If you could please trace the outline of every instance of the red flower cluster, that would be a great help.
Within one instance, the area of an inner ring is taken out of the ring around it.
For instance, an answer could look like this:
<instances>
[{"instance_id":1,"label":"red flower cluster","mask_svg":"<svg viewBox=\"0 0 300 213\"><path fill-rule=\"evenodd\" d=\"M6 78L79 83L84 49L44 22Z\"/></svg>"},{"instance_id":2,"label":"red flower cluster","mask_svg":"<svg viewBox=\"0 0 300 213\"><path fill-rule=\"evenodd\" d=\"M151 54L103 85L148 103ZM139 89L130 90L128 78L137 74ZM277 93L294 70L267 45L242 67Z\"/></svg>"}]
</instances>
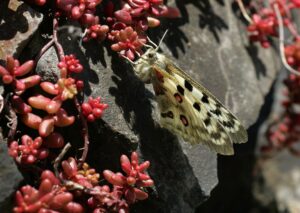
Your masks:
<instances>
[{"instance_id":1,"label":"red flower cluster","mask_svg":"<svg viewBox=\"0 0 300 213\"><path fill-rule=\"evenodd\" d=\"M288 64L294 67L299 69L300 63L300 40L297 40L296 42L290 45L287 45L285 48L285 56L287 60Z\"/></svg>"},{"instance_id":2,"label":"red flower cluster","mask_svg":"<svg viewBox=\"0 0 300 213\"><path fill-rule=\"evenodd\" d=\"M9 154L19 163L34 163L38 160L43 160L49 155L49 148L62 148L64 145L64 140L63 136L55 131L55 127L64 127L72 125L75 121L75 116L69 116L67 112L62 108L63 101L74 98L77 93L77 88L82 86L78 80L76 83L74 78L61 78L55 84L50 82L39 82L41 78L37 75L29 76L21 80L16 78L18 76L22 76L29 73L33 69L34 63L33 61L26 62L20 66L18 61L9 56L5 67L0 66L0 72L5 83L11 84L15 94L10 99L12 108L17 114L22 122L28 127L38 131L39 137L34 140L27 135L22 136L21 142L13 141L9 143ZM77 59L72 55L68 56L64 56L62 61L59 64L60 69L65 75L67 77L70 72L80 72L84 69ZM90 99L88 105L92 108L91 115L87 115L90 121L96 118L100 118L103 113L103 110L108 107L106 104L100 103L100 98L96 99ZM22 94L26 89L38 85L47 94L45 95L40 94L32 95L25 102ZM41 113L40 111L45 111Z\"/></svg>"},{"instance_id":3,"label":"red flower cluster","mask_svg":"<svg viewBox=\"0 0 300 213\"><path fill-rule=\"evenodd\" d=\"M102 115L104 110L109 107L107 106L109 105L101 103L101 101L100 97L94 99L90 97L88 101L88 102L82 104L81 107L83 115L86 117L89 122L92 122L96 120L94 119L98 119L101 118Z\"/></svg>"},{"instance_id":4,"label":"red flower cluster","mask_svg":"<svg viewBox=\"0 0 300 213\"><path fill-rule=\"evenodd\" d=\"M28 185L22 187L20 191L17 191L16 196L16 202L17 206L13 210L13 212L18 213L25 213L48 212L64 212L83 213L84 211L83 207L79 204L73 201L73 195L65 189L67 188L60 185L60 182L51 171L45 170L41 176L41 183L38 189L36 189Z\"/></svg>"},{"instance_id":5,"label":"red flower cluster","mask_svg":"<svg viewBox=\"0 0 300 213\"><path fill-rule=\"evenodd\" d=\"M20 65L20 62L12 57L13 56L8 56L6 62L6 67L4 67L0 65L0 76L2 76L2 79L3 83L7 85L12 84L16 91L18 95L19 94L23 93L25 90L36 85L40 83L41 77L38 75L34 75L20 79L17 79L17 77L20 77L25 75L32 71L35 65L34 61L31 60L24 63L24 64Z\"/></svg>"},{"instance_id":6,"label":"red flower cluster","mask_svg":"<svg viewBox=\"0 0 300 213\"><path fill-rule=\"evenodd\" d=\"M20 65L19 61L8 55L5 67L0 66L0 72L2 75L3 82L11 87L12 91L15 91L13 96L9 100L11 103L12 108L17 114L22 122L27 126L38 131L39 137L33 140L31 137L26 134L21 137L21 141L9 141L9 154L20 164L24 163L27 164L35 163L36 161L45 159L49 153L49 148L62 148L64 145L64 139L59 133L55 132L55 127L64 127L73 124L75 120L75 116L68 116L66 111L61 107L64 97L69 97L68 92L70 93L70 86L63 86L66 88L62 88L59 84L59 82L65 79L59 79L58 85L56 86L48 82L44 82L40 83L41 77L38 75L30 75L35 63L30 60L21 65ZM40 85L43 90L51 95L58 95L52 99L40 94L33 95L25 102L22 94L28 89ZM48 115L41 117L36 110L44 110ZM27 75L25 78L19 79L16 77ZM74 94L74 88L72 91Z\"/></svg>"},{"instance_id":7,"label":"red flower cluster","mask_svg":"<svg viewBox=\"0 0 300 213\"><path fill-rule=\"evenodd\" d=\"M109 27L107 25L93 24L95 25L91 25L88 29L87 27L85 38L84 36L83 41L87 42L88 40L92 39L96 39L101 42L102 41L107 37L107 33L109 32Z\"/></svg>"},{"instance_id":8,"label":"red flower cluster","mask_svg":"<svg viewBox=\"0 0 300 213\"><path fill-rule=\"evenodd\" d=\"M119 31L115 31L110 34L113 35L113 39L116 43L111 46L112 50L117 51L115 52L120 52L120 54L132 60L135 58L135 54L137 53L142 54L142 53L141 49L146 42L146 37L142 36L139 36L136 31L133 30L132 27L127 27L124 29Z\"/></svg>"},{"instance_id":9,"label":"red flower cluster","mask_svg":"<svg viewBox=\"0 0 300 213\"><path fill-rule=\"evenodd\" d=\"M123 197L123 192L119 190L119 187L115 186L114 186L112 190L111 190L109 186L105 185L103 186L98 186L94 187L94 195L88 199L88 204L89 208L93 210L93 212L97 213L116 212L128 213L129 211L129 206L125 199L121 198Z\"/></svg>"},{"instance_id":10,"label":"red flower cluster","mask_svg":"<svg viewBox=\"0 0 300 213\"><path fill-rule=\"evenodd\" d=\"M121 0L116 8L114 1L109 1L102 5L102 0L56 0L51 2L46 0L25 0L27 2L41 6L51 4L51 9L44 10L46 16L53 17L53 34L50 41L42 48L35 61L31 60L22 64L11 56L7 57L6 66L0 66L0 75L8 95L4 100L8 100L7 109L9 113L9 121L12 127L9 132L8 143L9 153L20 166L34 163L42 169L48 168L47 161L36 163L50 157L57 155L56 149L61 149L65 144L64 138L57 129L71 125L78 119L81 123L84 147L79 163L71 157L61 163L62 171L58 171L56 161L54 168L58 177L48 170L42 173L40 185L38 189L31 186L23 186L16 194L16 206L13 212L71 212L78 213L90 211L95 212L129 212L129 205L149 197L145 189L154 185L153 181L145 171L150 165L149 161L139 164L137 153L132 153L130 161L124 154L121 158L122 169L124 173L115 173L109 170L103 171L103 177L113 186L99 185L99 174L85 163L88 150L89 138L87 121L91 122L100 118L108 105L101 102L100 98L89 98L88 102L82 103L77 99L84 86L83 81L75 79L84 69L80 62L73 54L65 55L63 47L59 42L58 35L59 24L63 21L60 17L64 15L69 19L76 20L86 29L84 35L83 42L94 38L101 42L107 38L111 41L112 50L133 61L136 55L141 55L143 46L147 43L146 30L150 27L157 27L160 23L158 17L179 18L179 11L175 8L167 7L162 0ZM61 72L57 82L41 82L41 76L34 74L35 65L39 59L51 46L54 46L58 54L59 62L58 66ZM70 115L64 108L71 105L70 99L73 100L73 107L77 109L77 115ZM16 128L23 124L27 126L18 132ZM96 11L101 11L101 17L96 15ZM31 128L30 134L26 133L28 127ZM61 160L61 154L55 159ZM72 199L76 195L76 202ZM62 154L66 153L64 148Z\"/></svg>"},{"instance_id":11,"label":"red flower cluster","mask_svg":"<svg viewBox=\"0 0 300 213\"><path fill-rule=\"evenodd\" d=\"M148 194L144 191L146 187L151 187L154 183L152 179L144 172L150 165L150 161L146 161L140 165L138 162L139 161L137 153L133 152L131 155L131 163L127 156L122 155L120 159L122 169L126 174L126 176L120 173L115 173L109 170L105 170L103 174L106 180L113 185L112 191L107 185L95 187L94 196L89 199L88 202L89 206L94 209L94 212L106 212L107 208L111 212L129 212L128 206L133 203L139 200L143 200L148 198Z\"/></svg>"},{"instance_id":12,"label":"red flower cluster","mask_svg":"<svg viewBox=\"0 0 300 213\"><path fill-rule=\"evenodd\" d=\"M92 187L97 185L99 180L100 175L93 169L88 166L88 164L84 163L81 170L78 168L78 164L74 158L70 157L67 161L63 161L62 164L63 171L60 175L65 179L70 180L83 186L87 188L92 188Z\"/></svg>"},{"instance_id":13,"label":"red flower cluster","mask_svg":"<svg viewBox=\"0 0 300 213\"><path fill-rule=\"evenodd\" d=\"M268 146L263 146L262 149L264 152L277 150L281 150L284 148L290 149L291 153L296 154L300 156L300 149L298 152L292 145L300 140L300 113L296 106L300 104L300 77L293 74L291 74L284 82L287 88L284 93L286 99L282 103L283 108L284 106L284 111L282 117L271 125L270 125L266 134L269 142Z\"/></svg>"},{"instance_id":14,"label":"red flower cluster","mask_svg":"<svg viewBox=\"0 0 300 213\"><path fill-rule=\"evenodd\" d=\"M145 174L145 170L150 166L150 162L146 161L140 165L138 162L138 156L136 152L131 153L131 163L126 155L121 155L121 164L122 170L126 173L126 177L121 173L115 173L109 170L106 170L102 173L107 181L116 186L118 186L118 190L122 191L125 196L125 198L129 204L133 203L137 200L143 200L147 198L148 194L141 189L144 187L150 187L154 185L153 180L148 176L150 175Z\"/></svg>"},{"instance_id":15,"label":"red flower cluster","mask_svg":"<svg viewBox=\"0 0 300 213\"><path fill-rule=\"evenodd\" d=\"M14 141L10 144L9 149L9 155L13 157L13 158L20 163L31 164L37 161L38 160L42 160L48 157L49 151L48 149L42 147L42 138L38 137L33 140L32 138L27 135L23 135L21 139L21 145L19 145L17 141Z\"/></svg>"},{"instance_id":16,"label":"red flower cluster","mask_svg":"<svg viewBox=\"0 0 300 213\"><path fill-rule=\"evenodd\" d=\"M115 44L111 46L113 50L130 59L130 60L134 60L136 54L143 54L141 49L147 41L145 35L145 31L150 27L156 27L160 25L160 21L156 18L161 17L178 18L180 14L177 8L173 8L165 6L162 0L126 0L121 2L123 5L121 10L114 11L113 18L111 14L107 20L109 25L111 25L111 30L110 34L108 38L112 40ZM112 10L113 6L110 6L108 10Z\"/></svg>"},{"instance_id":17,"label":"red flower cluster","mask_svg":"<svg viewBox=\"0 0 300 213\"><path fill-rule=\"evenodd\" d=\"M273 11L272 11L265 17L261 17L260 15L256 14L253 15L252 19L253 23L249 25L247 29L249 33L250 39L252 41L259 41L264 48L269 48L270 44L268 40L268 36L274 36L278 35L276 30L277 26L275 15Z\"/></svg>"},{"instance_id":18,"label":"red flower cluster","mask_svg":"<svg viewBox=\"0 0 300 213\"><path fill-rule=\"evenodd\" d=\"M116 6L110 1L105 4L104 13L104 17L101 18L95 14L97 7L101 5L102 0L56 0L56 6L59 11L56 15L65 15L71 19L79 21L86 29L83 41L87 41L91 39L97 39L98 41L102 41L106 38L110 39L113 43L112 50L117 52L123 56L125 56L131 60L134 60L135 55L140 55L142 52L141 47L147 42L145 33L149 27L156 27L160 25L160 22L158 18L162 17L171 18L176 18L180 17L179 9L166 6L163 0L121 0L121 9L115 11ZM44 1L46 0L34 0L37 1ZM41 2L37 2L39 6Z\"/></svg>"},{"instance_id":19,"label":"red flower cluster","mask_svg":"<svg viewBox=\"0 0 300 213\"><path fill-rule=\"evenodd\" d=\"M64 145L64 140L61 134L54 132L44 139L42 137L38 137L33 140L30 136L24 134L21 138L21 145L20 143L16 141L12 141L9 146L9 155L15 159L19 164L32 164L39 160L42 160L48 157L49 153L49 148L62 148Z\"/></svg>"},{"instance_id":20,"label":"red flower cluster","mask_svg":"<svg viewBox=\"0 0 300 213\"><path fill-rule=\"evenodd\" d=\"M273 37L277 37L278 33L277 34L278 28L278 21L274 9L274 5L278 6L281 15L283 19L284 25L290 30L292 34L295 34L294 30L293 22L291 19L291 9L299 7L297 4L297 0L293 1L293 0L289 1L283 0L276 0L271 3L268 7L261 7L260 3L254 4L249 4L249 10L256 11L252 15L251 22L246 30L248 31L250 40L254 42L260 42L263 48L268 48L270 45L270 41L269 43L268 38Z\"/></svg>"},{"instance_id":21,"label":"red flower cluster","mask_svg":"<svg viewBox=\"0 0 300 213\"><path fill-rule=\"evenodd\" d=\"M20 191L17 191L16 196L17 205L14 209L15 213L29 212L72 212L79 213L84 212L84 206L86 205L94 212L129 212L129 205L139 200L145 200L148 196L144 189L153 185L153 180L144 172L151 164L147 161L139 165L137 153L133 152L131 158L131 162L124 154L121 158L122 167L128 177L123 176L119 173L115 174L108 170L104 170L104 176L113 186L112 191L108 185L99 186L99 179L100 175L85 163L80 170L75 159L71 158L62 162L62 171L59 177L65 181L69 181L66 187L51 171L45 170L41 176L41 183L38 190L28 185L22 187ZM81 204L76 203L72 200L74 196L80 198ZM83 194L88 192L88 196Z\"/></svg>"},{"instance_id":22,"label":"red flower cluster","mask_svg":"<svg viewBox=\"0 0 300 213\"><path fill-rule=\"evenodd\" d=\"M115 12L114 14L117 20L128 25L135 26L137 31L146 31L150 25L150 27L155 27L159 25L160 21L155 17L160 17L164 16L165 17L176 18L180 16L179 12L177 9L165 6L163 0L124 0L122 9Z\"/></svg>"},{"instance_id":23,"label":"red flower cluster","mask_svg":"<svg viewBox=\"0 0 300 213\"><path fill-rule=\"evenodd\" d=\"M56 0L57 8L59 9L69 17L72 19L79 20L82 24L87 25L89 25L94 24L97 18L94 14L97 6L103 1L101 0Z\"/></svg>"},{"instance_id":24,"label":"red flower cluster","mask_svg":"<svg viewBox=\"0 0 300 213\"><path fill-rule=\"evenodd\" d=\"M83 71L83 67L80 63L78 59L76 59L75 55L71 54L72 55L65 55L61 61L59 62L58 66L61 71L61 72L68 73L68 74L73 72L74 73L81 73Z\"/></svg>"}]
</instances>

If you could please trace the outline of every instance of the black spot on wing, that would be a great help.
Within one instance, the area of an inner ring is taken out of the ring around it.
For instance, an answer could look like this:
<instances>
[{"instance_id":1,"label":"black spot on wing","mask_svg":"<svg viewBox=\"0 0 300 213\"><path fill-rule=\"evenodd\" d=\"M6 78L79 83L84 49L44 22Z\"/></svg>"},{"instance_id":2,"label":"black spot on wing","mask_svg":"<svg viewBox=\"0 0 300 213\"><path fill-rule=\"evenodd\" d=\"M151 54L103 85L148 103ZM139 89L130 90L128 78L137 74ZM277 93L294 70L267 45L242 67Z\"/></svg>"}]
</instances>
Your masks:
<instances>
[{"instance_id":1,"label":"black spot on wing","mask_svg":"<svg viewBox=\"0 0 300 213\"><path fill-rule=\"evenodd\" d=\"M200 112L201 109L199 103L195 103L194 102L193 107Z\"/></svg>"},{"instance_id":2,"label":"black spot on wing","mask_svg":"<svg viewBox=\"0 0 300 213\"><path fill-rule=\"evenodd\" d=\"M210 135L213 139L218 140L222 137L222 132L223 134L224 130L221 126L222 125L217 124L217 131L216 132L212 132Z\"/></svg>"},{"instance_id":3,"label":"black spot on wing","mask_svg":"<svg viewBox=\"0 0 300 213\"><path fill-rule=\"evenodd\" d=\"M222 125L225 127L230 128L234 128L234 120L230 120L228 121L222 121Z\"/></svg>"},{"instance_id":4,"label":"black spot on wing","mask_svg":"<svg viewBox=\"0 0 300 213\"><path fill-rule=\"evenodd\" d=\"M218 116L222 114L219 108L214 109L216 110L211 110L210 112Z\"/></svg>"},{"instance_id":5,"label":"black spot on wing","mask_svg":"<svg viewBox=\"0 0 300 213\"><path fill-rule=\"evenodd\" d=\"M186 89L188 89L191 93L193 89L193 87L186 79L184 83Z\"/></svg>"},{"instance_id":6,"label":"black spot on wing","mask_svg":"<svg viewBox=\"0 0 300 213\"><path fill-rule=\"evenodd\" d=\"M179 85L177 85L177 91L182 95L184 95L184 88Z\"/></svg>"},{"instance_id":7,"label":"black spot on wing","mask_svg":"<svg viewBox=\"0 0 300 213\"><path fill-rule=\"evenodd\" d=\"M205 126L209 126L211 123L211 119L209 117L205 119L204 122Z\"/></svg>"},{"instance_id":8,"label":"black spot on wing","mask_svg":"<svg viewBox=\"0 0 300 213\"><path fill-rule=\"evenodd\" d=\"M203 92L203 97L201 99L202 102L205 103L209 103L208 96L204 93Z\"/></svg>"},{"instance_id":9,"label":"black spot on wing","mask_svg":"<svg viewBox=\"0 0 300 213\"><path fill-rule=\"evenodd\" d=\"M219 132L214 132L209 135L213 138L213 139L218 140L221 138L221 133Z\"/></svg>"},{"instance_id":10,"label":"black spot on wing","mask_svg":"<svg viewBox=\"0 0 300 213\"><path fill-rule=\"evenodd\" d=\"M170 118L174 118L174 115L172 111L169 111L167 114L168 117Z\"/></svg>"},{"instance_id":11,"label":"black spot on wing","mask_svg":"<svg viewBox=\"0 0 300 213\"><path fill-rule=\"evenodd\" d=\"M166 113L161 113L161 117L166 118L167 117L173 119L174 117L174 115L172 111L170 111Z\"/></svg>"}]
</instances>

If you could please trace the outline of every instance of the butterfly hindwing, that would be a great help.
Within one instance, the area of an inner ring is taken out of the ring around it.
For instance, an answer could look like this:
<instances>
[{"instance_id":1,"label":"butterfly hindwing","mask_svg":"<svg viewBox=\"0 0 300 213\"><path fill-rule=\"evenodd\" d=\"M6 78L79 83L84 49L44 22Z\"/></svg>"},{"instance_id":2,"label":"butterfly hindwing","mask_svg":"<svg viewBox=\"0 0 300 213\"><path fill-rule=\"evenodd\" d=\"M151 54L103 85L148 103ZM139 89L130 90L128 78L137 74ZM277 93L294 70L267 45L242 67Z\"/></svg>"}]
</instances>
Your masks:
<instances>
[{"instance_id":1,"label":"butterfly hindwing","mask_svg":"<svg viewBox=\"0 0 300 213\"><path fill-rule=\"evenodd\" d=\"M233 149L231 140L225 129L213 116L207 109L201 100L197 100L187 89L181 80L171 73L167 72L159 67L160 66L153 65L153 75L152 82L156 96L157 101L161 112L161 125L166 128L176 133L186 140L193 144L200 143L204 143L214 150L221 154L229 155L233 154Z\"/></svg>"},{"instance_id":2,"label":"butterfly hindwing","mask_svg":"<svg viewBox=\"0 0 300 213\"><path fill-rule=\"evenodd\" d=\"M175 65L169 61L167 64L166 69L168 73L172 73L175 78L183 85L187 92L189 96L193 96L197 100L202 103L207 110L212 116L225 130L230 137L233 143L243 143L247 142L248 138L246 130L244 128L235 116L218 101L216 97L211 94L206 88L192 79L183 71Z\"/></svg>"}]
</instances>

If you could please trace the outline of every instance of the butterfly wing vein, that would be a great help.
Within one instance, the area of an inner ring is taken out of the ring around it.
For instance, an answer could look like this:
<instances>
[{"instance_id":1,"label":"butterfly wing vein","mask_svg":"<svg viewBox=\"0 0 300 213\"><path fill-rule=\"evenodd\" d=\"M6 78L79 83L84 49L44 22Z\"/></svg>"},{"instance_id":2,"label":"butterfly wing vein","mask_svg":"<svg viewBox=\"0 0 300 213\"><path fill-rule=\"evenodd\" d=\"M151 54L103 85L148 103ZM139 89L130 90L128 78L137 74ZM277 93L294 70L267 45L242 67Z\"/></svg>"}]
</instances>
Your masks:
<instances>
[{"instance_id":1,"label":"butterfly wing vein","mask_svg":"<svg viewBox=\"0 0 300 213\"><path fill-rule=\"evenodd\" d=\"M164 69L157 65L152 66L154 74L153 73L152 82L153 86L156 93L157 102L161 112L161 125L179 135L185 140L193 144L202 143L206 145L210 148L221 154L227 155L231 155L234 153L232 143L243 143L247 141L247 132L234 115L227 110L210 92L201 85L194 81L185 73L170 61L168 61L166 66Z\"/></svg>"}]
</instances>

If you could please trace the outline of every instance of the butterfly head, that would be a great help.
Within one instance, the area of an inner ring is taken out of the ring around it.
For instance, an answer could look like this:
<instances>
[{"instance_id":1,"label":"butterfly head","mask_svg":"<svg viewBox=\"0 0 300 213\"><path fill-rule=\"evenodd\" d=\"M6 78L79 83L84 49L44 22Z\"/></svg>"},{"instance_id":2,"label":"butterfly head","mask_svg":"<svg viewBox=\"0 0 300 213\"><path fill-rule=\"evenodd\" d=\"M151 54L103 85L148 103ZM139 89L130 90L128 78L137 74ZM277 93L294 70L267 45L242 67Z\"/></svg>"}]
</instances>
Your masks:
<instances>
[{"instance_id":1,"label":"butterfly head","mask_svg":"<svg viewBox=\"0 0 300 213\"><path fill-rule=\"evenodd\" d=\"M134 70L136 74L142 81L146 83L150 83L151 78L153 73L153 66L154 64L159 65L163 65L165 61L164 58L166 57L162 54L158 53L156 48L149 48L134 64Z\"/></svg>"},{"instance_id":2,"label":"butterfly head","mask_svg":"<svg viewBox=\"0 0 300 213\"><path fill-rule=\"evenodd\" d=\"M158 50L163 40L167 33L167 31L166 31L163 36L158 45L157 45L148 38L149 42L154 46L146 45L145 46L149 48L147 50L138 60L133 63L134 70L136 74L143 82L148 83L150 82L152 75L153 71L152 68L154 64L163 66L165 62L165 56L162 54L158 53Z\"/></svg>"}]
</instances>

